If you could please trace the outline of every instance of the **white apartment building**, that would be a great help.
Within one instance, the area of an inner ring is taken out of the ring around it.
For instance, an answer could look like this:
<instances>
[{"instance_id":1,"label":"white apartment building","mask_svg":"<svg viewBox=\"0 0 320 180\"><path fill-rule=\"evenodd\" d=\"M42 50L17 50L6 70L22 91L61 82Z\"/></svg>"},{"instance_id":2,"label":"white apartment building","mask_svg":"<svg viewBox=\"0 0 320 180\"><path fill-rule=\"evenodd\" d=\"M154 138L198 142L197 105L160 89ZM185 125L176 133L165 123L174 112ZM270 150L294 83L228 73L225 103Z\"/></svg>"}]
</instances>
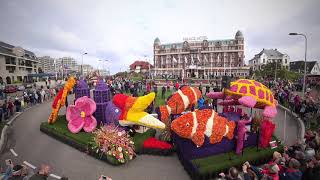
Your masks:
<instances>
[{"instance_id":1,"label":"white apartment building","mask_svg":"<svg viewBox=\"0 0 320 180\"><path fill-rule=\"evenodd\" d=\"M284 54L280 52L276 49L263 49L260 53L256 54L253 59L249 60L249 65L252 69L253 71L262 69L263 67L263 65L270 63L278 62L277 66L278 65L282 65L280 66L283 67L287 69L289 68L290 57L286 54Z\"/></svg>"},{"instance_id":2,"label":"white apartment building","mask_svg":"<svg viewBox=\"0 0 320 180\"><path fill-rule=\"evenodd\" d=\"M83 75L86 75L84 76L88 75L94 71L94 69L91 65L85 64L83 64ZM81 65L79 65L80 69L79 73L80 71L81 73Z\"/></svg>"},{"instance_id":3,"label":"white apartment building","mask_svg":"<svg viewBox=\"0 0 320 180\"><path fill-rule=\"evenodd\" d=\"M77 63L75 59L71 57L63 57L58 59L57 58L56 64L57 62L57 67L60 68L64 67L64 69L67 69L71 71L77 71L78 69Z\"/></svg>"},{"instance_id":4,"label":"white apartment building","mask_svg":"<svg viewBox=\"0 0 320 180\"><path fill-rule=\"evenodd\" d=\"M52 73L56 72L56 71L58 67L55 66L55 59L50 57L51 56L45 56L41 57L38 57L39 62L39 66L45 74L46 73Z\"/></svg>"},{"instance_id":5,"label":"white apartment building","mask_svg":"<svg viewBox=\"0 0 320 180\"><path fill-rule=\"evenodd\" d=\"M15 82L26 82L32 79L30 78L32 77L28 77L29 74L33 74L38 73L38 60L36 56L33 52L26 50L21 47L8 44L1 41L0 42L0 83L6 82L4 83L9 84L11 84Z\"/></svg>"}]
</instances>

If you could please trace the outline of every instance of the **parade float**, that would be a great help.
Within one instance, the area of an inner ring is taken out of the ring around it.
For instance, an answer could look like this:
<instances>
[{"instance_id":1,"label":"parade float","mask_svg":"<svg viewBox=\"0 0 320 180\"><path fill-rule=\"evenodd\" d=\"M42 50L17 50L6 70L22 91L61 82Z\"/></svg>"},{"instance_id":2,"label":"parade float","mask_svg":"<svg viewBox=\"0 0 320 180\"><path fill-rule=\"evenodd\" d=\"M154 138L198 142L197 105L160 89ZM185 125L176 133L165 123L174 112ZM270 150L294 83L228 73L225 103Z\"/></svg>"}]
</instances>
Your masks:
<instances>
[{"instance_id":1,"label":"parade float","mask_svg":"<svg viewBox=\"0 0 320 180\"><path fill-rule=\"evenodd\" d=\"M214 111L211 107L198 109L197 104L202 95L198 88L183 86L169 96L165 104L155 107L156 114L151 114L145 111L155 101L156 95L152 92L143 96L133 97L127 94L117 94L112 97L109 88L102 80L98 81L96 86L91 94L85 80L76 80L71 76L63 88L58 93L52 104L52 112L47 122L41 124L40 130L45 133L86 153L114 165L124 164L132 160L139 154L170 155L175 151L184 167L193 179L207 179L216 175L232 166L240 166L247 160L254 164L263 162L270 157L275 150L281 151L281 145L272 135L276 125L272 122L277 113L276 108L277 102L274 98L272 92L262 84L253 80L241 79L231 82L229 87L224 88L221 92L211 92L206 95L208 99L218 99L218 105L223 107L221 112ZM60 108L65 106L67 95L73 88L75 99L66 109L66 114L59 114ZM270 142L275 141L278 146L270 148Z\"/></svg>"}]
</instances>

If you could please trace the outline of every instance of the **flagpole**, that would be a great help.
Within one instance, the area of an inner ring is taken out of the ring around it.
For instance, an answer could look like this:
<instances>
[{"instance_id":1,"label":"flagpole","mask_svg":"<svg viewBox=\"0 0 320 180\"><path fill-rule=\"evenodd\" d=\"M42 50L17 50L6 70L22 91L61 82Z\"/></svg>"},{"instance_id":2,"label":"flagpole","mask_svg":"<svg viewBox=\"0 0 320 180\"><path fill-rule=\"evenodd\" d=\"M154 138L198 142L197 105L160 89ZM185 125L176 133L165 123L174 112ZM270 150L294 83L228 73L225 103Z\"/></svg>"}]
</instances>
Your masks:
<instances>
[{"instance_id":1,"label":"flagpole","mask_svg":"<svg viewBox=\"0 0 320 180\"><path fill-rule=\"evenodd\" d=\"M223 55L223 59L224 69L224 77L226 75L225 68L225 59Z\"/></svg>"},{"instance_id":2,"label":"flagpole","mask_svg":"<svg viewBox=\"0 0 320 180\"><path fill-rule=\"evenodd\" d=\"M229 66L230 70L230 77L232 73L231 72L231 58L230 61L230 68Z\"/></svg>"},{"instance_id":3,"label":"flagpole","mask_svg":"<svg viewBox=\"0 0 320 180\"><path fill-rule=\"evenodd\" d=\"M213 74L212 69L212 62L213 58L212 57L212 53L210 57L211 67L211 76Z\"/></svg>"},{"instance_id":4,"label":"flagpole","mask_svg":"<svg viewBox=\"0 0 320 180\"><path fill-rule=\"evenodd\" d=\"M167 61L165 61L166 63L166 71L167 73L166 76L168 80L169 70L168 66L169 64L167 60L167 56L165 60Z\"/></svg>"}]
</instances>

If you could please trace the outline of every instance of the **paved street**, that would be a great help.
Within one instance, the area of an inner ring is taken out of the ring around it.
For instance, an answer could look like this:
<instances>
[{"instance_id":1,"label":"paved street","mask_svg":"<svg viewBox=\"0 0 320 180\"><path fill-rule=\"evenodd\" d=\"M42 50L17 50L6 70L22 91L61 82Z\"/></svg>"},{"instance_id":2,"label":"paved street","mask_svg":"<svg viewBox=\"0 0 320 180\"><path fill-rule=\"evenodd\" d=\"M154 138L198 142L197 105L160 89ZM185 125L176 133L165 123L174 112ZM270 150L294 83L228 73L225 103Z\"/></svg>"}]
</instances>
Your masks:
<instances>
[{"instance_id":1,"label":"paved street","mask_svg":"<svg viewBox=\"0 0 320 180\"><path fill-rule=\"evenodd\" d=\"M168 179L183 180L190 179L180 163L176 155L168 157L141 155L139 156L128 164L120 167L115 167L98 160L78 151L73 148L58 141L40 132L39 127L41 122L46 121L50 113L50 102L45 103L37 106L25 112L14 122L10 135L10 141L6 148L5 152L1 155L0 160L1 165L4 166L4 159L11 158L15 162L21 163L26 161L36 166L46 163L52 166L52 173L61 176L65 175L73 180L75 179L80 180L93 180L98 178L102 174L112 177L114 179L144 179L163 180ZM286 124L287 129L286 130L287 142L293 143L297 135L296 121L287 119ZM275 121L277 124L276 134L282 139L284 134L283 127L284 112L278 109L278 115ZM10 151L11 147L18 155L18 157L14 157ZM60 113L64 114L64 107Z\"/></svg>"},{"instance_id":2,"label":"paved street","mask_svg":"<svg viewBox=\"0 0 320 180\"><path fill-rule=\"evenodd\" d=\"M72 180L95 180L102 174L112 177L115 180L135 179L144 180L142 179L164 180L168 179L183 180L189 179L189 177L178 160L177 156L164 157L158 156L141 155L127 165L115 167L93 158L81 152L50 137L45 134L40 132L39 128L41 122L46 121L50 113L50 103L46 103L35 107L24 113L18 118L17 118L12 127L14 129L10 135L10 143L6 149L5 153L0 155L0 163L4 168L4 160L10 158L15 162L21 163L26 161L36 166L40 166L42 163L46 163L52 166L52 173L61 176L65 175ZM10 151L10 147L19 155L16 159Z\"/></svg>"}]
</instances>

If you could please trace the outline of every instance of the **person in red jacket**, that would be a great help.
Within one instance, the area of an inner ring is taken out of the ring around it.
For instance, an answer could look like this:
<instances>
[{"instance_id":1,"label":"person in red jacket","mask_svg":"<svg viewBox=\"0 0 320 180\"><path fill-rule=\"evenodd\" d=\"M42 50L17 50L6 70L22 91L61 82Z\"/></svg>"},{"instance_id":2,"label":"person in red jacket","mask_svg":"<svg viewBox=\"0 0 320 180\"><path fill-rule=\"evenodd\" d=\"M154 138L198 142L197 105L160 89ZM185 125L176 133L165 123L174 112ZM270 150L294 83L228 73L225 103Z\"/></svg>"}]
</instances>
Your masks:
<instances>
[{"instance_id":1,"label":"person in red jacket","mask_svg":"<svg viewBox=\"0 0 320 180\"><path fill-rule=\"evenodd\" d=\"M175 89L178 90L180 86L178 81L176 81L175 85Z\"/></svg>"},{"instance_id":2,"label":"person in red jacket","mask_svg":"<svg viewBox=\"0 0 320 180\"><path fill-rule=\"evenodd\" d=\"M146 88L147 94L150 93L151 89L151 87L150 83L147 83L147 87Z\"/></svg>"}]
</instances>

